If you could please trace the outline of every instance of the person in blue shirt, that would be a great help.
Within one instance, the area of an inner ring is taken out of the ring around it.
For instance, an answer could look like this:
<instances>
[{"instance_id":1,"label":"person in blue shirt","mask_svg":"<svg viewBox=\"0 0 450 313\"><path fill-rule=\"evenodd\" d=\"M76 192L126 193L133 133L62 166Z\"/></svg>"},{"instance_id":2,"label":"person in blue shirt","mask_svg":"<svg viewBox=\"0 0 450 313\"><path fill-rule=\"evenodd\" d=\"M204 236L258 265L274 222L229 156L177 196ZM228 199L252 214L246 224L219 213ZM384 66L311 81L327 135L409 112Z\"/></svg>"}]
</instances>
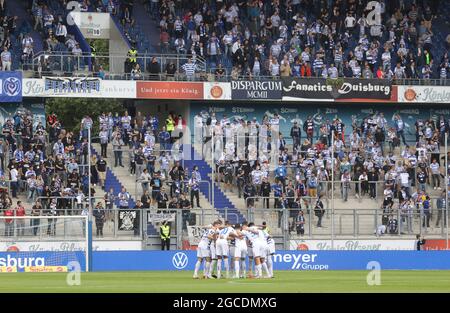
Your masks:
<instances>
[{"instance_id":1,"label":"person in blue shirt","mask_svg":"<svg viewBox=\"0 0 450 313\"><path fill-rule=\"evenodd\" d=\"M287 173L286 166L284 166L282 161L280 159L278 167L275 170L275 181L277 182L281 182L284 188L285 184L285 180Z\"/></svg>"},{"instance_id":2,"label":"person in blue shirt","mask_svg":"<svg viewBox=\"0 0 450 313\"><path fill-rule=\"evenodd\" d=\"M281 182L275 183L277 184L272 185L272 189L274 193L275 200L274 203L274 207L276 208L280 206L280 199L283 193L283 186Z\"/></svg>"},{"instance_id":3,"label":"person in blue shirt","mask_svg":"<svg viewBox=\"0 0 450 313\"><path fill-rule=\"evenodd\" d=\"M160 148L161 152L169 149L170 137L170 133L166 131L166 127L164 125L162 129L158 136L160 144Z\"/></svg>"},{"instance_id":4,"label":"person in blue shirt","mask_svg":"<svg viewBox=\"0 0 450 313\"><path fill-rule=\"evenodd\" d=\"M150 122L151 130L152 128L153 132L157 132L157 131L159 127L159 121L157 117L155 116L151 116L150 118Z\"/></svg>"}]
</instances>

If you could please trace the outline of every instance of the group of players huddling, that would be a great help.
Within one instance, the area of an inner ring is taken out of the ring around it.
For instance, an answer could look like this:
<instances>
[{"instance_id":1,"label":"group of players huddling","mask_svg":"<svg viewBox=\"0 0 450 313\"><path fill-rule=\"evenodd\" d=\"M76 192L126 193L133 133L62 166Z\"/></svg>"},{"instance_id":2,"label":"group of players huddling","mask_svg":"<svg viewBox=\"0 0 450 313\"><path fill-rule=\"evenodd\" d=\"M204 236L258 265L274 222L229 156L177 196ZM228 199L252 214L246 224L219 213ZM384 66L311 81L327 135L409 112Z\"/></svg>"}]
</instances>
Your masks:
<instances>
[{"instance_id":1,"label":"group of players huddling","mask_svg":"<svg viewBox=\"0 0 450 313\"><path fill-rule=\"evenodd\" d=\"M198 279L198 273L203 262L203 279L214 278L220 279L221 277L230 278L230 268L233 273L232 278L273 278L273 269L272 256L275 252L275 243L265 223L261 226L257 226L252 223L243 222L242 224L232 225L227 221L223 222L218 220L205 227L197 249L197 261L193 278ZM222 275L222 259L224 263L225 275ZM247 277L247 265L246 260L248 256L249 272ZM217 275L212 274L217 263ZM232 260L230 265L229 261L229 255Z\"/></svg>"}]
</instances>

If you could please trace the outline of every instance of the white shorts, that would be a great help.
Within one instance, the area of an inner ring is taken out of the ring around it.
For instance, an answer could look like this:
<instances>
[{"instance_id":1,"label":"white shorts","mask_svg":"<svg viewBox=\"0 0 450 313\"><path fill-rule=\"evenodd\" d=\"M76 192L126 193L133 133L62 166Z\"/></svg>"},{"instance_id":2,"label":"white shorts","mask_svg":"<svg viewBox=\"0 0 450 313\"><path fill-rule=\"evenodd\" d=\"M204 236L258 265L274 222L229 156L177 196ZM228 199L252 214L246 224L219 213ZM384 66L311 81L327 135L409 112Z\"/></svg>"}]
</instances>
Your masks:
<instances>
[{"instance_id":1,"label":"white shorts","mask_svg":"<svg viewBox=\"0 0 450 313\"><path fill-rule=\"evenodd\" d=\"M252 244L253 246L253 256L254 258L261 257L266 257L266 249L265 245L260 242L257 242L257 241Z\"/></svg>"},{"instance_id":2,"label":"white shorts","mask_svg":"<svg viewBox=\"0 0 450 313\"><path fill-rule=\"evenodd\" d=\"M227 240L223 239L218 239L216 242L216 255L220 256L224 256L228 257L229 253L229 246Z\"/></svg>"},{"instance_id":3,"label":"white shorts","mask_svg":"<svg viewBox=\"0 0 450 313\"><path fill-rule=\"evenodd\" d=\"M209 248L208 247L203 245L199 245L197 248L197 257L200 258L207 258L211 256L211 252Z\"/></svg>"},{"instance_id":4,"label":"white shorts","mask_svg":"<svg viewBox=\"0 0 450 313\"><path fill-rule=\"evenodd\" d=\"M234 250L234 258L246 259L248 253L247 252L247 247L237 246L236 246Z\"/></svg>"},{"instance_id":5,"label":"white shorts","mask_svg":"<svg viewBox=\"0 0 450 313\"><path fill-rule=\"evenodd\" d=\"M215 242L212 242L210 246L211 256L212 259L217 259L216 250Z\"/></svg>"},{"instance_id":6,"label":"white shorts","mask_svg":"<svg viewBox=\"0 0 450 313\"><path fill-rule=\"evenodd\" d=\"M271 255L269 254L274 254L275 252L275 243L272 239L271 243L269 243L267 244L268 248L268 254Z\"/></svg>"}]
</instances>

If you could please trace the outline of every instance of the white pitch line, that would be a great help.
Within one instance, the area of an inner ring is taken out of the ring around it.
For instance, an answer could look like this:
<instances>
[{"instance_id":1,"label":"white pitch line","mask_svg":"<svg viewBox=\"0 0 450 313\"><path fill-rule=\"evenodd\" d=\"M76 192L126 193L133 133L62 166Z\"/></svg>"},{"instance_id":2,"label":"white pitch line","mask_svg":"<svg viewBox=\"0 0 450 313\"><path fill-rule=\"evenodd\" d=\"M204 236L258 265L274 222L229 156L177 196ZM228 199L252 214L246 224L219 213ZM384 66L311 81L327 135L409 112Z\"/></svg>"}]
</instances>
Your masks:
<instances>
[{"instance_id":1,"label":"white pitch line","mask_svg":"<svg viewBox=\"0 0 450 313\"><path fill-rule=\"evenodd\" d=\"M268 284L272 284L268 282L263 282L259 283L253 282L235 281L228 281L228 283L235 284L255 285Z\"/></svg>"}]
</instances>

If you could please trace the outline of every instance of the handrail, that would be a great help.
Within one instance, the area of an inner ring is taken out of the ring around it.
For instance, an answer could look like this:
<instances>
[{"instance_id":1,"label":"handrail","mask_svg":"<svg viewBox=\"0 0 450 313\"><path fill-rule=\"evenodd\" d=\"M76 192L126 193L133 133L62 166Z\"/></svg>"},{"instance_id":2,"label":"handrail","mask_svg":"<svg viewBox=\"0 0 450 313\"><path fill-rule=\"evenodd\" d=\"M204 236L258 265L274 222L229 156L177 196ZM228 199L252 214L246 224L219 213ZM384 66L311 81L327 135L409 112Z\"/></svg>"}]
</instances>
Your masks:
<instances>
[{"instance_id":1,"label":"handrail","mask_svg":"<svg viewBox=\"0 0 450 313\"><path fill-rule=\"evenodd\" d=\"M42 56L50 58L58 58L62 61L66 58L77 59L78 70L93 76L98 76L98 72L83 67L80 63L80 59L88 58L94 64L96 60L101 61L112 59L120 59L124 60L128 57L123 54L97 54L93 56L87 53L83 53L79 56L75 56L70 53L63 52L53 53L49 53L42 51L35 55L31 62L22 64L22 69L28 69L36 74L36 68ZM186 60L193 55L167 54L144 53L137 56L138 63L143 61L145 65L154 57L158 59L161 73L165 72L166 61L171 59L176 60L177 70L180 69L181 60ZM392 85L408 85L441 86L450 86L450 79L432 78L434 79L412 78L407 78L403 79L391 79ZM224 67L225 73L218 81L225 82L230 82L233 80L279 80L285 78L280 76L275 76L261 75L259 76L235 74ZM208 67L206 60L199 56L195 56L195 60L199 66L199 71L205 74L204 76L209 76L209 80L215 80L214 70L217 69ZM131 79L130 73L122 72L110 72L105 70L106 75L114 78L117 76L123 76L127 79ZM363 77L359 78L345 78L347 80L353 80L357 81L367 79ZM299 79L317 79L317 77L295 77ZM197 77L195 80L201 81L206 80L205 77ZM144 75L147 71L146 66L140 70ZM60 72L65 72L61 61L60 68ZM342 76L336 79L345 79ZM50 75L57 75L55 72ZM379 80L389 80L387 78ZM288 78L293 78L293 76L289 76ZM164 78L160 76L159 79Z\"/></svg>"}]
</instances>

